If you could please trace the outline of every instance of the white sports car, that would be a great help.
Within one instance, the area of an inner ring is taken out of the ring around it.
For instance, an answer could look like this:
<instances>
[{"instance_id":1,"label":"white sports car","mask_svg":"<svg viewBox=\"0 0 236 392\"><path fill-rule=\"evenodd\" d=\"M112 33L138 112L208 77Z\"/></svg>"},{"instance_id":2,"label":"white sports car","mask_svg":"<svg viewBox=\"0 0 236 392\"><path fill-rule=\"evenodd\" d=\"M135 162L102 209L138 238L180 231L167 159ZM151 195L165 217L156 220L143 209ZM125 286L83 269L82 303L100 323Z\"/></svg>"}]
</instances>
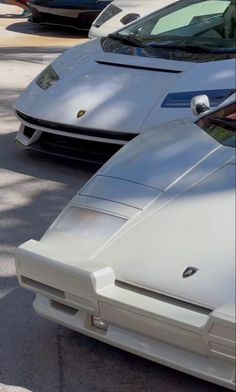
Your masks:
<instances>
[{"instance_id":1,"label":"white sports car","mask_svg":"<svg viewBox=\"0 0 236 392\"><path fill-rule=\"evenodd\" d=\"M202 116L194 123L189 120L175 120L139 136L121 149L76 195L44 235L40 241L30 240L18 248L16 255L16 268L20 284L24 287L37 293L34 305L36 313L77 331L160 363L232 389L235 385L235 158L236 100Z\"/></svg>"},{"instance_id":2,"label":"white sports car","mask_svg":"<svg viewBox=\"0 0 236 392\"><path fill-rule=\"evenodd\" d=\"M89 38L96 38L106 36L111 33L117 30L139 18L149 14L173 3L178 0L130 0L128 3L127 0L113 0L113 2L106 7L95 20L92 25L89 31Z\"/></svg>"},{"instance_id":3,"label":"white sports car","mask_svg":"<svg viewBox=\"0 0 236 392\"><path fill-rule=\"evenodd\" d=\"M64 148L63 154L81 158L80 151L77 155L77 148L86 149L86 142L90 150L94 141L99 142L99 148L96 144L95 151L106 150L108 143L117 145L117 149L141 133L166 121L191 115L190 104L192 97L204 93L209 95L211 106L216 106L235 91L235 40L236 36L235 13L235 0L182 0L138 21L117 33L100 40L93 40L83 45L72 48L57 59L40 74L21 95L15 106L16 114L21 123L16 139L26 147L42 149L49 152L60 153L60 148Z\"/></svg>"}]
</instances>

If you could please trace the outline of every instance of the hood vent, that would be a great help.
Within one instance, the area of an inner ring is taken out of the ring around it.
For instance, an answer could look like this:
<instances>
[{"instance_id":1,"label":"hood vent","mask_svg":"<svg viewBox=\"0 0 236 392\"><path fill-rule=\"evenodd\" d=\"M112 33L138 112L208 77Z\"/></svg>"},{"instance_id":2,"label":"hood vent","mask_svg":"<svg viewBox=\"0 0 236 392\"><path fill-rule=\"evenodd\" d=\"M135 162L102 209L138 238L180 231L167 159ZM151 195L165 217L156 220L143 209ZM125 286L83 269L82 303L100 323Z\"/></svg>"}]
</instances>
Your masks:
<instances>
[{"instance_id":1,"label":"hood vent","mask_svg":"<svg viewBox=\"0 0 236 392\"><path fill-rule=\"evenodd\" d=\"M207 308L197 305L178 299L146 289L140 287L132 284L130 284L116 280L115 283L116 286L132 292L137 293L143 295L147 297L153 298L163 302L177 306L202 314L209 315L212 311L212 309Z\"/></svg>"},{"instance_id":2,"label":"hood vent","mask_svg":"<svg viewBox=\"0 0 236 392\"><path fill-rule=\"evenodd\" d=\"M171 73L178 74L182 72L183 71L177 70L168 69L160 68L155 68L151 66L145 66L128 64L124 64L113 62L98 60L96 60L96 63L104 65L119 67L123 68L127 68L143 70L156 72Z\"/></svg>"}]
</instances>

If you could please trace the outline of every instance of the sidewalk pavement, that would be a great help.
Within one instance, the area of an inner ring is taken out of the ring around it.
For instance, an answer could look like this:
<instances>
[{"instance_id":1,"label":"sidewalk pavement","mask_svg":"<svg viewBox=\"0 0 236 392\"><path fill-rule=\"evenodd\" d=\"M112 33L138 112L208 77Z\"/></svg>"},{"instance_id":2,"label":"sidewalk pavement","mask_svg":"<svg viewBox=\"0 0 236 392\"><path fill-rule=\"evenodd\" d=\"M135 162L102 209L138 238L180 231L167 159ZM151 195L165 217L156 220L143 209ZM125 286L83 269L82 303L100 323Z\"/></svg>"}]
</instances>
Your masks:
<instances>
[{"instance_id":1,"label":"sidewalk pavement","mask_svg":"<svg viewBox=\"0 0 236 392\"><path fill-rule=\"evenodd\" d=\"M85 41L87 40L86 36L80 36L78 31L69 28L43 25L35 25L31 23L25 18L19 17L22 11L19 7L4 4L0 2L0 48L30 47L65 47L69 47Z\"/></svg>"},{"instance_id":2,"label":"sidewalk pavement","mask_svg":"<svg viewBox=\"0 0 236 392\"><path fill-rule=\"evenodd\" d=\"M70 47L88 40L84 37L80 37L78 32L72 32L66 29L48 26L36 26L29 22L24 18L17 17L22 11L19 7L11 6L4 4L0 2L0 96L0 110L1 132L9 132L16 131L18 127L18 122L13 114L12 106L19 95L34 78L38 74L63 51Z\"/></svg>"},{"instance_id":3,"label":"sidewalk pavement","mask_svg":"<svg viewBox=\"0 0 236 392\"><path fill-rule=\"evenodd\" d=\"M68 48L85 40L80 38L78 34L46 26L34 26L25 19L16 17L22 12L20 8L2 4L0 0L0 183L0 252L1 256L0 263L0 392L57 392L62 390L58 342L59 329L56 325L39 318L34 313L32 307L32 295L19 288L15 275L14 258L15 247L28 238L39 236L43 233L58 213L92 174L89 170L85 170L38 154L35 158L19 149L14 143L15 133L19 127L19 123L14 114L12 106L19 95L36 75L51 61L59 54ZM76 363L78 357L74 355L72 363ZM32 232L37 227L37 233ZM60 347L65 346L60 341ZM39 219L39 211L42 212Z\"/></svg>"}]
</instances>

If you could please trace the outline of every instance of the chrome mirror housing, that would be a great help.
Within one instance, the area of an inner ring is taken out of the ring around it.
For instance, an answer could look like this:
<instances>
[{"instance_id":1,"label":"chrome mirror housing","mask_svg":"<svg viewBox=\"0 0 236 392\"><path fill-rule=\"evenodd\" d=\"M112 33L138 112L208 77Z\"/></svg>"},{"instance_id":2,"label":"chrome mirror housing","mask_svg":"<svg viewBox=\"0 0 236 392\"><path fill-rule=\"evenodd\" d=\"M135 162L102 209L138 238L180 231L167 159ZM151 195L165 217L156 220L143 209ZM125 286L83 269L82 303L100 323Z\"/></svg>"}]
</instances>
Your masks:
<instances>
[{"instance_id":1,"label":"chrome mirror housing","mask_svg":"<svg viewBox=\"0 0 236 392\"><path fill-rule=\"evenodd\" d=\"M191 101L191 109L193 114L197 116L209 110L210 108L210 104L209 99L207 95L198 95L200 96L195 96Z\"/></svg>"}]
</instances>

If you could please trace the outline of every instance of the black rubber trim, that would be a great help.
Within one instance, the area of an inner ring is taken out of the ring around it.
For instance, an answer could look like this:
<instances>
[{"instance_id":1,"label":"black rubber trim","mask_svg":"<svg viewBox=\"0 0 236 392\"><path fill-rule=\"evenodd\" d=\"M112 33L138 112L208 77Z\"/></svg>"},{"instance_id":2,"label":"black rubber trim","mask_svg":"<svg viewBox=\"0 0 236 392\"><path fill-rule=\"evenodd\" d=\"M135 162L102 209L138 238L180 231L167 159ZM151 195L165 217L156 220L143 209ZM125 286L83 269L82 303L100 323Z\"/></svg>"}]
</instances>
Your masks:
<instances>
[{"instance_id":1,"label":"black rubber trim","mask_svg":"<svg viewBox=\"0 0 236 392\"><path fill-rule=\"evenodd\" d=\"M127 141L127 142L131 140L139 134L135 133L116 132L104 130L96 130L88 128L77 127L72 125L66 125L58 123L37 119L26 115L18 111L17 110L17 115L23 120L32 125L36 127L38 126L67 133L90 136L93 137L105 138L110 139L115 141L119 140L120 141Z\"/></svg>"},{"instance_id":2,"label":"black rubber trim","mask_svg":"<svg viewBox=\"0 0 236 392\"><path fill-rule=\"evenodd\" d=\"M157 292L151 291L153 290L143 288L130 283L123 282L118 280L115 280L115 284L116 286L129 291L143 295L143 296L159 300L159 301L170 304L175 306L180 307L199 313L209 315L212 311L212 309L208 308L198 305L193 304L193 303L163 294Z\"/></svg>"},{"instance_id":3,"label":"black rubber trim","mask_svg":"<svg viewBox=\"0 0 236 392\"><path fill-rule=\"evenodd\" d=\"M111 62L96 60L96 63L104 65L119 67L124 68L128 68L146 70L156 72L171 73L178 74L183 72L178 70L173 70L158 68L154 68L146 66L139 66L127 64L119 64Z\"/></svg>"},{"instance_id":4,"label":"black rubber trim","mask_svg":"<svg viewBox=\"0 0 236 392\"><path fill-rule=\"evenodd\" d=\"M58 156L86 162L92 162L98 164L103 164L123 146L120 145L102 142L97 142L83 139L79 139L72 137L49 133L44 131L41 135L39 139L35 142L29 145L31 149Z\"/></svg>"}]
</instances>

